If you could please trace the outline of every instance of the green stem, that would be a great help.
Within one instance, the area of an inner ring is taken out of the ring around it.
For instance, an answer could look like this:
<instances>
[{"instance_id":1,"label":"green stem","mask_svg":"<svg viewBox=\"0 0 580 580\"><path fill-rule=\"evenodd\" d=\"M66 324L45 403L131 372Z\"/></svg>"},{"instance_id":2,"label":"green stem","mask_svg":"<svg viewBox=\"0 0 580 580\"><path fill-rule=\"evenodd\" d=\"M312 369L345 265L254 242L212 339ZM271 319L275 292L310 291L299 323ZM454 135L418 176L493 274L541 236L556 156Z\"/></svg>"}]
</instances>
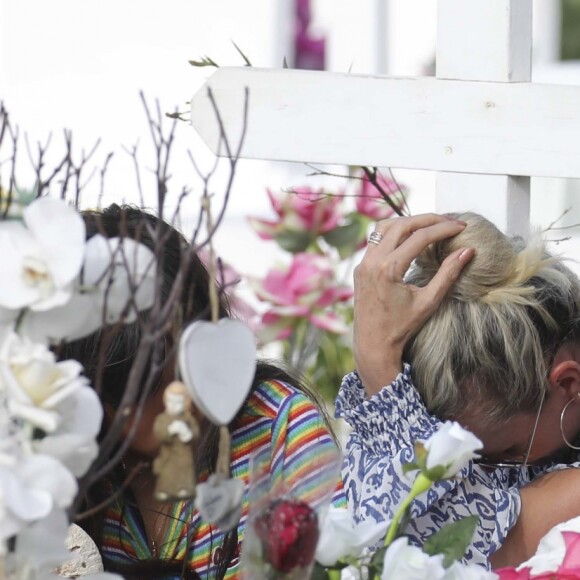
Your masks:
<instances>
[{"instance_id":1,"label":"green stem","mask_svg":"<svg viewBox=\"0 0 580 580\"><path fill-rule=\"evenodd\" d=\"M328 579L331 580L340 580L341 576L341 571L339 570L333 570L329 569L328 571L327 569Z\"/></svg>"},{"instance_id":2,"label":"green stem","mask_svg":"<svg viewBox=\"0 0 580 580\"><path fill-rule=\"evenodd\" d=\"M415 480L408 496L403 502L395 514L387 532L384 543L385 547L389 546L396 537L401 519L411 503L417 496L426 491L431 487L432 481L422 473L420 473Z\"/></svg>"}]
</instances>

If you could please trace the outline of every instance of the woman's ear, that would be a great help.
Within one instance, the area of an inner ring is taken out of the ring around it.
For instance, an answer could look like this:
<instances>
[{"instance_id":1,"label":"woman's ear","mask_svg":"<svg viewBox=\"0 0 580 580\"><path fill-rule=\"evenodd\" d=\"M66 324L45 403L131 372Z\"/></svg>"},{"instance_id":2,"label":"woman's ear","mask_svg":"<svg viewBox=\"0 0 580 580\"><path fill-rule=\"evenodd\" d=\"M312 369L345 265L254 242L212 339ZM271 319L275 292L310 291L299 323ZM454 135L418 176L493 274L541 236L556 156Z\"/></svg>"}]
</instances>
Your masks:
<instances>
[{"instance_id":1,"label":"woman's ear","mask_svg":"<svg viewBox=\"0 0 580 580\"><path fill-rule=\"evenodd\" d=\"M558 349L548 376L552 394L559 394L568 400L577 396L580 391L580 374L579 349L575 344L564 345Z\"/></svg>"}]
</instances>

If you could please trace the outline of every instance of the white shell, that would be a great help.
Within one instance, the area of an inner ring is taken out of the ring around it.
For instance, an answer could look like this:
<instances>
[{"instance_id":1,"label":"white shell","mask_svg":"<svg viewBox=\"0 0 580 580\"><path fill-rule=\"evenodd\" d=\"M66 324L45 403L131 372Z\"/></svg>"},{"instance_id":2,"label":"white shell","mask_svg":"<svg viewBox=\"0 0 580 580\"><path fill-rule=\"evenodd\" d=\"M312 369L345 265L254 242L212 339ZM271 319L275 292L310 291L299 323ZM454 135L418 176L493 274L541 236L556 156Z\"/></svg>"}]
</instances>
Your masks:
<instances>
[{"instance_id":1,"label":"white shell","mask_svg":"<svg viewBox=\"0 0 580 580\"><path fill-rule=\"evenodd\" d=\"M209 420L218 425L227 425L235 416L245 401L250 390L255 372L256 360L256 348L254 336L249 328L242 322L229 319L223 319L218 322L197 321L189 325L182 334L179 346L179 366L182 380L186 384L194 402Z\"/></svg>"},{"instance_id":2,"label":"white shell","mask_svg":"<svg viewBox=\"0 0 580 580\"><path fill-rule=\"evenodd\" d=\"M237 525L240 519L242 511L242 501L244 490L244 485L241 480L232 478L224 479L222 475L212 474L206 482L197 485L195 502L195 506L198 510L203 520L218 527L223 531L228 531Z\"/></svg>"},{"instance_id":3,"label":"white shell","mask_svg":"<svg viewBox=\"0 0 580 580\"><path fill-rule=\"evenodd\" d=\"M90 536L81 528L77 524L72 524L69 529L69 533L66 542L66 548L71 552L72 556L71 560L59 567L57 572L60 577L69 578L75 578L81 576L85 576L103 571L102 559L96 545Z\"/></svg>"}]
</instances>

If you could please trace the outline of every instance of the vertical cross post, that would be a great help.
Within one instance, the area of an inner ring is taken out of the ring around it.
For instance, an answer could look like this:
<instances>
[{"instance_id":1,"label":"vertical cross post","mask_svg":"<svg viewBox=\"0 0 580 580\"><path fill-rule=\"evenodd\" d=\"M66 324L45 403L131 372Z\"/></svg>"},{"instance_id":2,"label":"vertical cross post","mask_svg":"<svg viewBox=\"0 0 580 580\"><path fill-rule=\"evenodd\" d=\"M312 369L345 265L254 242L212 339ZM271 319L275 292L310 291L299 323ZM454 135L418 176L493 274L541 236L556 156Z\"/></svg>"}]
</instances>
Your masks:
<instances>
[{"instance_id":1,"label":"vertical cross post","mask_svg":"<svg viewBox=\"0 0 580 580\"><path fill-rule=\"evenodd\" d=\"M438 0L437 78L461 80L507 82L529 82L531 78L532 28L532 0ZM526 236L529 227L530 177L514 176L437 173L437 186L436 209L441 212L471 209L486 216L507 233ZM485 115L502 114L498 109L502 104L482 99L476 114ZM461 132L463 128L459 126L454 130ZM449 146L449 154L453 154L453 149Z\"/></svg>"}]
</instances>

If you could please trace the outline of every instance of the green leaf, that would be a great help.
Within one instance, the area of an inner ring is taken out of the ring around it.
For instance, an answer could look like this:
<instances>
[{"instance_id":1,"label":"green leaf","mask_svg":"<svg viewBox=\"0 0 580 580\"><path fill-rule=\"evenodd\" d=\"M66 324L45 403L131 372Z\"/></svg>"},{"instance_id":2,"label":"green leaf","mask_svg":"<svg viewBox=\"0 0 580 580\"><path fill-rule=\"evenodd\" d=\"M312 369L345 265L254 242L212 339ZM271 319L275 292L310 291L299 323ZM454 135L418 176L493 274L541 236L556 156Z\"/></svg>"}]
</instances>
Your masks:
<instances>
[{"instance_id":1,"label":"green leaf","mask_svg":"<svg viewBox=\"0 0 580 580\"><path fill-rule=\"evenodd\" d=\"M275 235L275 239L282 249L292 253L297 253L305 251L312 242L313 238L309 232L291 231L283 231Z\"/></svg>"},{"instance_id":2,"label":"green leaf","mask_svg":"<svg viewBox=\"0 0 580 580\"><path fill-rule=\"evenodd\" d=\"M382 573L384 561L385 554L388 548L384 546L376 551L373 555L370 564L368 565L369 573L369 578L375 578L375 576L380 577Z\"/></svg>"},{"instance_id":3,"label":"green leaf","mask_svg":"<svg viewBox=\"0 0 580 580\"><path fill-rule=\"evenodd\" d=\"M403 464L402 469L403 469L403 473L406 474L412 471L419 470L420 466L416 463L412 462L414 463L411 463Z\"/></svg>"},{"instance_id":4,"label":"green leaf","mask_svg":"<svg viewBox=\"0 0 580 580\"><path fill-rule=\"evenodd\" d=\"M199 67L203 67L212 66L218 68L219 68L219 65L208 56L207 55L203 57L202 56L201 60L190 60L189 62L192 66Z\"/></svg>"},{"instance_id":5,"label":"green leaf","mask_svg":"<svg viewBox=\"0 0 580 580\"><path fill-rule=\"evenodd\" d=\"M423 547L423 551L429 555L444 554L444 567L449 567L453 562L462 558L473 537L474 532L478 522L478 516L469 516L446 526L428 538Z\"/></svg>"},{"instance_id":6,"label":"green leaf","mask_svg":"<svg viewBox=\"0 0 580 580\"><path fill-rule=\"evenodd\" d=\"M353 218L351 223L335 228L323 234L323 237L328 244L338 249L341 258L345 258L355 253L359 245L366 235L366 223L363 225L360 219Z\"/></svg>"},{"instance_id":7,"label":"green leaf","mask_svg":"<svg viewBox=\"0 0 580 580\"><path fill-rule=\"evenodd\" d=\"M447 470L447 466L435 466L434 468L424 471L425 475L433 482L437 481L442 480L444 475Z\"/></svg>"},{"instance_id":8,"label":"green leaf","mask_svg":"<svg viewBox=\"0 0 580 580\"><path fill-rule=\"evenodd\" d=\"M249 67L253 67L249 59L248 58L233 40L230 40L237 51L241 56L245 63L245 66Z\"/></svg>"},{"instance_id":9,"label":"green leaf","mask_svg":"<svg viewBox=\"0 0 580 580\"><path fill-rule=\"evenodd\" d=\"M310 580L329 580L329 575L327 569L317 562L315 562L314 566L311 573Z\"/></svg>"}]
</instances>

